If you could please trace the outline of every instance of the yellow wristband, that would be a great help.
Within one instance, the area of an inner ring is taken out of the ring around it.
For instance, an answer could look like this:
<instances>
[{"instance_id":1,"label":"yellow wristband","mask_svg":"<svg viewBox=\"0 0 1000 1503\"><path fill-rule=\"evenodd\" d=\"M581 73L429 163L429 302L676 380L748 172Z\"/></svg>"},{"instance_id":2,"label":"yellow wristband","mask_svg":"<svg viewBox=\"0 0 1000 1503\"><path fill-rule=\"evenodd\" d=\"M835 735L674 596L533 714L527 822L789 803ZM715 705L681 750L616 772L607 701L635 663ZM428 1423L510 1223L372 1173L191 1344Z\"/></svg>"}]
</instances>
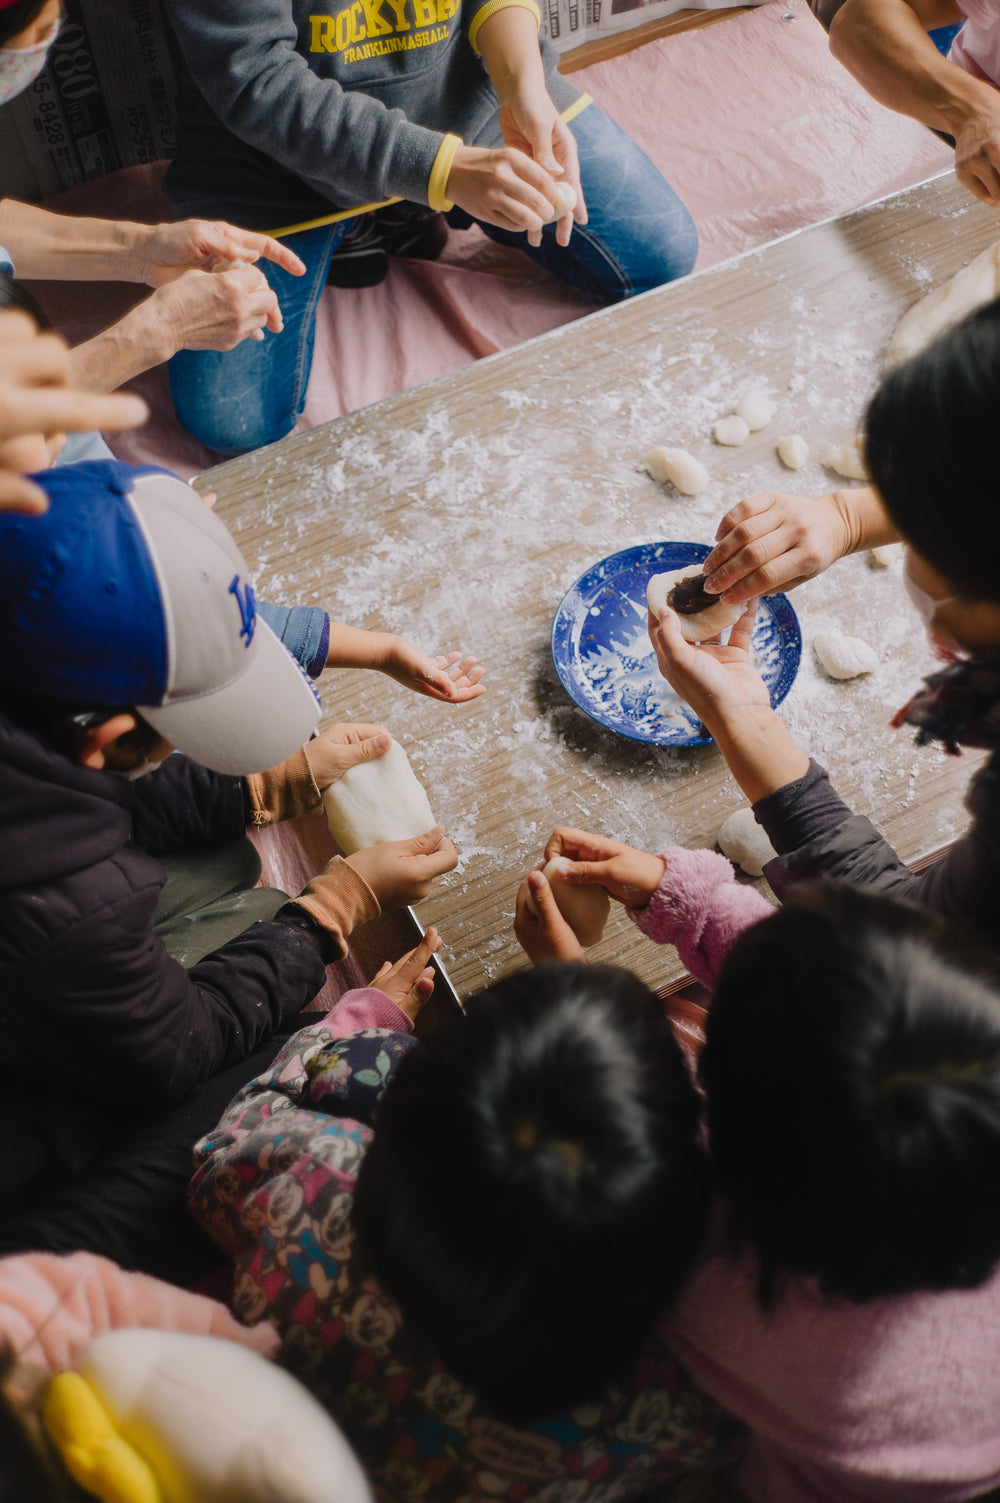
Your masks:
<instances>
[{"instance_id":1,"label":"yellow wristband","mask_svg":"<svg viewBox=\"0 0 1000 1503\"><path fill-rule=\"evenodd\" d=\"M446 186L457 149L463 144L459 136L449 133L444 138L435 159L428 185L428 202L431 209L440 212L448 212L453 206L453 202L446 197Z\"/></svg>"}]
</instances>

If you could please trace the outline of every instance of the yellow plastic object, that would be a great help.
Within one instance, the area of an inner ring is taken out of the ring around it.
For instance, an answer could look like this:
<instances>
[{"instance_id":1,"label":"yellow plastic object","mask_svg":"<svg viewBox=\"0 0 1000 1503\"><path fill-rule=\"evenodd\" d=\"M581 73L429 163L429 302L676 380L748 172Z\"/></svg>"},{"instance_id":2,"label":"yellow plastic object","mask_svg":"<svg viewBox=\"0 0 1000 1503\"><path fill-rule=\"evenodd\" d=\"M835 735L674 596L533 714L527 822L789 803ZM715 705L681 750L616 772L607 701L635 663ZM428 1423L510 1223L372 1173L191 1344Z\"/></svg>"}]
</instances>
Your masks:
<instances>
[{"instance_id":1,"label":"yellow plastic object","mask_svg":"<svg viewBox=\"0 0 1000 1503\"><path fill-rule=\"evenodd\" d=\"M43 1423L72 1477L79 1485L105 1503L164 1503L162 1491L155 1476L146 1462L118 1432L112 1419L89 1383L77 1373L65 1372L56 1376L50 1384L43 1407Z\"/></svg>"}]
</instances>

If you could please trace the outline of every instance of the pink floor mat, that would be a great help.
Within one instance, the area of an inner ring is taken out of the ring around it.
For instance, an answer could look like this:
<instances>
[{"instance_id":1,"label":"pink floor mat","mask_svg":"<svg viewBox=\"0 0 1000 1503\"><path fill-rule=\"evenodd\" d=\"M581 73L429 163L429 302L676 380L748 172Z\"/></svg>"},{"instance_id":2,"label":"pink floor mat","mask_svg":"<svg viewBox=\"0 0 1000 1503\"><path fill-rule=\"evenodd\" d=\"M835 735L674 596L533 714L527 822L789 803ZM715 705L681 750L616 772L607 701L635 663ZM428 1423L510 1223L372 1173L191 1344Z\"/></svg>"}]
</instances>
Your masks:
<instances>
[{"instance_id":1,"label":"pink floor mat","mask_svg":"<svg viewBox=\"0 0 1000 1503\"><path fill-rule=\"evenodd\" d=\"M927 178L951 165L951 154L928 130L875 104L830 56L825 34L802 0L772 3L712 26L663 39L576 74L574 80L648 152L690 208L701 235L699 269ZM322 300L311 384L300 428L307 428L429 380L581 316L594 308L516 252L503 250L473 230L452 235L439 263L395 261L384 284L364 290L328 289ZM217 458L183 433L173 415L163 369L136 381L154 411L146 429L113 441L123 459L164 464L188 478ZM161 168L131 169L60 194L49 205L60 210L149 220L170 215L159 187ZM133 287L44 284L41 296L58 323L75 342L108 324L137 294Z\"/></svg>"}]
</instances>

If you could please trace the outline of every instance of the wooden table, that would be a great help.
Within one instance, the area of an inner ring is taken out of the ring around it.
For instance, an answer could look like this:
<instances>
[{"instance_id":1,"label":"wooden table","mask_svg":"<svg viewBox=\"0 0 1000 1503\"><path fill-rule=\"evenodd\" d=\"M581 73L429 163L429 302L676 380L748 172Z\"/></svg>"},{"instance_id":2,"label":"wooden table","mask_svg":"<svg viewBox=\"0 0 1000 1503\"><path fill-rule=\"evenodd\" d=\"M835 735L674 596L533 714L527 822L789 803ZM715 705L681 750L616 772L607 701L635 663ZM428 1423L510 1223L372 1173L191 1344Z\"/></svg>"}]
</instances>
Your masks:
<instances>
[{"instance_id":1,"label":"wooden table","mask_svg":"<svg viewBox=\"0 0 1000 1503\"><path fill-rule=\"evenodd\" d=\"M931 285L948 277L998 235L997 219L946 176L577 323L290 440L218 467L207 477L258 578L259 592L286 603L323 603L336 619L403 633L434 653L459 646L486 662L489 694L456 709L408 693L380 675L337 671L323 679L325 719L385 722L405 745L464 861L419 908L421 920L440 926L451 977L463 995L524 963L510 930L515 890L557 822L591 828L644 847L712 845L720 821L743 801L716 749L654 750L604 732L570 702L555 676L548 651L552 617L567 587L593 562L634 543L660 539L712 541L718 517L741 496L776 488L818 495L840 484L815 461L793 476L774 457L777 437L799 431L816 455L853 435L890 332L902 311ZM830 767L845 798L876 819L906 860L940 849L965 825L960 799L976 759L948 759L886 725L931 663L924 637L901 591L901 560L880 574L860 555L794 593L806 643L800 675L782 713L803 745ZM808 644L814 631L833 624L868 639L884 657L871 677L838 684L821 675ZM663 983L681 971L674 952L649 945L615 909L605 938L590 956L627 963L647 980ZM642 459L657 442L687 447L707 463L714 483L694 501L647 477ZM775 422L735 450L713 445L710 424L750 389L767 390L781 403Z\"/></svg>"}]
</instances>

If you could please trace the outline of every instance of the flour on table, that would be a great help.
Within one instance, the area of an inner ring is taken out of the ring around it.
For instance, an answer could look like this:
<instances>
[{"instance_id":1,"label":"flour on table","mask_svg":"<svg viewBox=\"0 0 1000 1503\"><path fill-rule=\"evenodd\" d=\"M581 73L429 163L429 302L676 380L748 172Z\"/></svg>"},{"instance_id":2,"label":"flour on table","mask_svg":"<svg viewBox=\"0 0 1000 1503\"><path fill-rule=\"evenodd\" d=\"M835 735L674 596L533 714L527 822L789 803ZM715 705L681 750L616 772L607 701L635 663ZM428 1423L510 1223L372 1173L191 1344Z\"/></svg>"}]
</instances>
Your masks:
<instances>
[{"instance_id":1,"label":"flour on table","mask_svg":"<svg viewBox=\"0 0 1000 1503\"><path fill-rule=\"evenodd\" d=\"M789 434L777 440L776 449L779 458L786 467L792 470L798 470L808 461L810 451L808 444L802 436L797 434Z\"/></svg>"},{"instance_id":2,"label":"flour on table","mask_svg":"<svg viewBox=\"0 0 1000 1503\"><path fill-rule=\"evenodd\" d=\"M388 751L379 757L353 767L323 792L323 804L331 833L345 854L387 841L403 840L426 832L435 825L426 792L413 771L403 748L393 739Z\"/></svg>"},{"instance_id":3,"label":"flour on table","mask_svg":"<svg viewBox=\"0 0 1000 1503\"><path fill-rule=\"evenodd\" d=\"M825 467L846 478L864 481L869 479L862 454L859 440L855 439L847 443L831 447L823 457L822 462Z\"/></svg>"},{"instance_id":4,"label":"flour on table","mask_svg":"<svg viewBox=\"0 0 1000 1503\"><path fill-rule=\"evenodd\" d=\"M735 414L716 420L713 426L713 436L717 444L733 447L740 446L750 434L750 428L746 421L740 416Z\"/></svg>"},{"instance_id":5,"label":"flour on table","mask_svg":"<svg viewBox=\"0 0 1000 1503\"><path fill-rule=\"evenodd\" d=\"M562 875L569 863L567 858L556 856L551 859L542 870L561 914L584 947L596 944L602 936L610 911L610 899L605 887L595 884L570 884ZM529 890L528 905L532 912L538 912Z\"/></svg>"},{"instance_id":6,"label":"flour on table","mask_svg":"<svg viewBox=\"0 0 1000 1503\"><path fill-rule=\"evenodd\" d=\"M756 432L767 426L773 419L777 410L776 404L762 394L750 392L743 396L735 408L735 414L744 421L751 432Z\"/></svg>"},{"instance_id":7,"label":"flour on table","mask_svg":"<svg viewBox=\"0 0 1000 1503\"><path fill-rule=\"evenodd\" d=\"M777 855L766 834L756 820L751 807L746 806L729 815L718 830L717 841L720 849L726 857L750 876L758 877L763 875L764 866Z\"/></svg>"},{"instance_id":8,"label":"flour on table","mask_svg":"<svg viewBox=\"0 0 1000 1503\"><path fill-rule=\"evenodd\" d=\"M671 482L682 494L693 496L700 494L710 484L710 476L706 468L693 455L682 449L659 446L652 449L646 457L645 466L651 477L660 482Z\"/></svg>"},{"instance_id":9,"label":"flour on table","mask_svg":"<svg viewBox=\"0 0 1000 1503\"><path fill-rule=\"evenodd\" d=\"M945 332L969 313L1000 295L1000 240L982 253L947 282L935 288L907 311L896 326L886 354L886 365L892 367L920 352L940 334Z\"/></svg>"},{"instance_id":10,"label":"flour on table","mask_svg":"<svg viewBox=\"0 0 1000 1503\"><path fill-rule=\"evenodd\" d=\"M717 603L705 609L689 615L677 614L677 618L682 634L688 642L696 643L709 640L735 623L744 612L744 605L729 605L720 599ZM675 585L682 580L701 575L704 571L699 563L687 567L651 576L647 584L647 602L655 619L668 606L667 597Z\"/></svg>"},{"instance_id":11,"label":"flour on table","mask_svg":"<svg viewBox=\"0 0 1000 1503\"><path fill-rule=\"evenodd\" d=\"M869 673L877 667L879 659L875 650L861 639L832 630L816 634L813 642L814 650L823 669L832 678L843 680Z\"/></svg>"}]
</instances>

